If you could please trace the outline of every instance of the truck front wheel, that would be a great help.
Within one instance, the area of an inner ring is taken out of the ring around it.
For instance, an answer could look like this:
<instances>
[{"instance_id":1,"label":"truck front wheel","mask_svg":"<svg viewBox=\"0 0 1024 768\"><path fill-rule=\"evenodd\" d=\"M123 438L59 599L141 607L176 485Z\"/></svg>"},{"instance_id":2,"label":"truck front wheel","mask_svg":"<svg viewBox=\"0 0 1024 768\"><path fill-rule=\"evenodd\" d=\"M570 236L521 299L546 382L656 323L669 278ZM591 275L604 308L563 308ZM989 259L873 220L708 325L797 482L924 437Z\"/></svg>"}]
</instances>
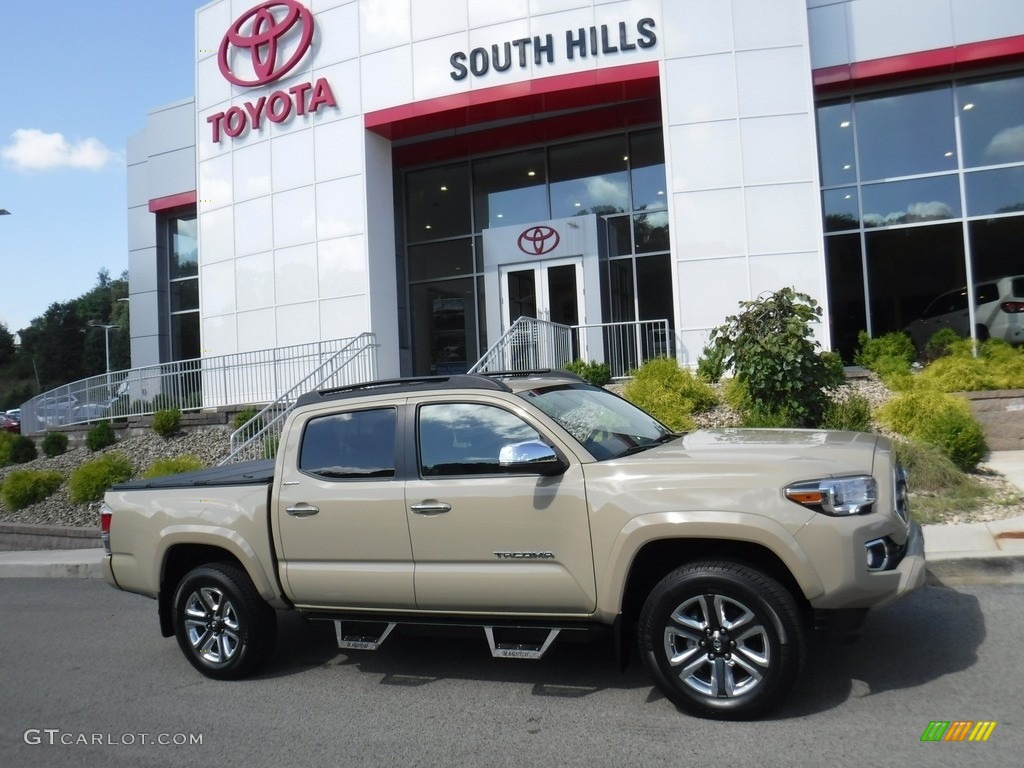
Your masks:
<instances>
[{"instance_id":1,"label":"truck front wheel","mask_svg":"<svg viewBox=\"0 0 1024 768\"><path fill-rule=\"evenodd\" d=\"M276 636L276 615L273 609L262 600L245 572L228 563L214 563L195 568L184 576L176 590L173 605L175 635L180 648L190 663L205 676L216 679L237 679L252 673L271 652Z\"/></svg>"},{"instance_id":2,"label":"truck front wheel","mask_svg":"<svg viewBox=\"0 0 1024 768\"><path fill-rule=\"evenodd\" d=\"M724 561L702 561L680 567L661 580L651 592L640 615L639 638L642 655L660 691L678 707L691 714L712 718L743 719L757 716L784 698L795 684L805 656L805 633L798 606L790 593L775 580L745 565Z\"/></svg>"}]
</instances>

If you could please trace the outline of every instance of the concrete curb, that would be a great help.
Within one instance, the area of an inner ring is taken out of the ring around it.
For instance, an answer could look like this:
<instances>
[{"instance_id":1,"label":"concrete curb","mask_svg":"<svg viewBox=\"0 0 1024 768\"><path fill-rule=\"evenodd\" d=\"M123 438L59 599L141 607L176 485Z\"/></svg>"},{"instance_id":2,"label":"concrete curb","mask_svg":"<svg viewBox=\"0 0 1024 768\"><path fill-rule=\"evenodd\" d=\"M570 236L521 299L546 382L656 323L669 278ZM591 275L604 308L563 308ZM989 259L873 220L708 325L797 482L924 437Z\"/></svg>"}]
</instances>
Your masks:
<instances>
[{"instance_id":1,"label":"concrete curb","mask_svg":"<svg viewBox=\"0 0 1024 768\"><path fill-rule=\"evenodd\" d=\"M99 579L103 578L103 562L104 550L100 548L88 549L0 552L0 578L82 578Z\"/></svg>"}]
</instances>

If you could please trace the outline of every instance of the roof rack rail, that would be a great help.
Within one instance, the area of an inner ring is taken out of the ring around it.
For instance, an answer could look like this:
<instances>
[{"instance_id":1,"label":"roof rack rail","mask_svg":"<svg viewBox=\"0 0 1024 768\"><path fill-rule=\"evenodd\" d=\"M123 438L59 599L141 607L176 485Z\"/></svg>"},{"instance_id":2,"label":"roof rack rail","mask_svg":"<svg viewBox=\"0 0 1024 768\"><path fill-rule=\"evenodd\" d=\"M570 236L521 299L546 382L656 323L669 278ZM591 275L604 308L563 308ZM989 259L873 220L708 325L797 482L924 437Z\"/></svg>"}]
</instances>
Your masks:
<instances>
[{"instance_id":1,"label":"roof rack rail","mask_svg":"<svg viewBox=\"0 0 1024 768\"><path fill-rule=\"evenodd\" d=\"M499 378L525 378L536 375L542 375L559 376L580 381L585 383L585 379L574 373L563 369L552 369L521 370L493 371L480 372L476 375Z\"/></svg>"},{"instance_id":2,"label":"roof rack rail","mask_svg":"<svg viewBox=\"0 0 1024 768\"><path fill-rule=\"evenodd\" d=\"M369 391L390 388L403 388L411 390L430 388L455 389L483 389L510 392L510 388L502 382L474 374L455 374L448 376L433 376L409 377L371 381L314 391L303 395L297 401L296 405L329 398L352 396Z\"/></svg>"}]
</instances>

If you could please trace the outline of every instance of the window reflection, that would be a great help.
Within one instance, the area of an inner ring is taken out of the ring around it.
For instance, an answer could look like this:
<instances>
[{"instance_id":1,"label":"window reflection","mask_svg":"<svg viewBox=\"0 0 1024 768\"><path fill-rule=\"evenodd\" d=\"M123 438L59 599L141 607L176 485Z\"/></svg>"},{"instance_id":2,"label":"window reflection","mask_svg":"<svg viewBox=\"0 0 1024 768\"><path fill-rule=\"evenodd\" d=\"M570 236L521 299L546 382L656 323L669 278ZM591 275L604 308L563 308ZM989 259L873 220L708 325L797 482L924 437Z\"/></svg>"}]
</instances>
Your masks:
<instances>
[{"instance_id":1,"label":"window reflection","mask_svg":"<svg viewBox=\"0 0 1024 768\"><path fill-rule=\"evenodd\" d=\"M947 85L939 88L857 100L855 105L857 141L859 147L861 180L872 180L951 170L957 168L956 145L952 116L953 112L952 87Z\"/></svg>"},{"instance_id":2,"label":"window reflection","mask_svg":"<svg viewBox=\"0 0 1024 768\"><path fill-rule=\"evenodd\" d=\"M498 157L478 160L473 162L473 178L475 226L477 232L490 228L544 220L549 218L548 210L544 150L537 149Z\"/></svg>"},{"instance_id":3,"label":"window reflection","mask_svg":"<svg viewBox=\"0 0 1024 768\"><path fill-rule=\"evenodd\" d=\"M634 134L630 138L629 161L633 199L633 209L638 210L647 210L667 207L664 149L661 129Z\"/></svg>"},{"instance_id":4,"label":"window reflection","mask_svg":"<svg viewBox=\"0 0 1024 768\"><path fill-rule=\"evenodd\" d=\"M1024 212L1024 166L1003 169L965 173L966 198L969 216L987 215Z\"/></svg>"},{"instance_id":5,"label":"window reflection","mask_svg":"<svg viewBox=\"0 0 1024 768\"><path fill-rule=\"evenodd\" d=\"M549 157L551 212L553 218L564 218L592 213L606 215L628 211L629 203L629 181L627 173L628 156L625 136L614 136L551 148Z\"/></svg>"},{"instance_id":6,"label":"window reflection","mask_svg":"<svg viewBox=\"0 0 1024 768\"><path fill-rule=\"evenodd\" d=\"M825 231L830 232L857 229L860 223L860 215L856 187L843 187L838 189L828 190L823 193L823 203L825 219Z\"/></svg>"},{"instance_id":7,"label":"window reflection","mask_svg":"<svg viewBox=\"0 0 1024 768\"><path fill-rule=\"evenodd\" d=\"M817 111L817 125L819 148L819 160L822 186L830 186L851 183L856 180L853 119L852 103L848 101L842 103L822 106Z\"/></svg>"},{"instance_id":8,"label":"window reflection","mask_svg":"<svg viewBox=\"0 0 1024 768\"><path fill-rule=\"evenodd\" d=\"M468 234L470 230L470 189L468 163L460 163L407 173L406 184L407 236L409 243Z\"/></svg>"},{"instance_id":9,"label":"window reflection","mask_svg":"<svg viewBox=\"0 0 1024 768\"><path fill-rule=\"evenodd\" d=\"M1017 77L960 85L957 94L965 167L982 166L1024 161L1024 77Z\"/></svg>"},{"instance_id":10,"label":"window reflection","mask_svg":"<svg viewBox=\"0 0 1024 768\"><path fill-rule=\"evenodd\" d=\"M959 189L957 177L951 175L880 184L867 184L862 187L862 193L864 210L863 219L865 227L877 227L945 220L961 216Z\"/></svg>"}]
</instances>

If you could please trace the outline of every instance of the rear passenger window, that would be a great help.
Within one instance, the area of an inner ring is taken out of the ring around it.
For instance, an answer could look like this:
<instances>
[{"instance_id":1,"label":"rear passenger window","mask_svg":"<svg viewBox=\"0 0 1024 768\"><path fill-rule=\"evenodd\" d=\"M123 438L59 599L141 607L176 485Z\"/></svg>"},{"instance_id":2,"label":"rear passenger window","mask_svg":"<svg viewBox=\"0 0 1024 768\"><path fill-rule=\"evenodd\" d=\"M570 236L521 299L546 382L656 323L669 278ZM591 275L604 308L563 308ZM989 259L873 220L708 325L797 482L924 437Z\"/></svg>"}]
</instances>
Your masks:
<instances>
[{"instance_id":1,"label":"rear passenger window","mask_svg":"<svg viewBox=\"0 0 1024 768\"><path fill-rule=\"evenodd\" d=\"M395 476L395 440L396 410L391 408L337 414L311 419L305 427L299 454L299 468L304 472L330 479L356 479L389 478Z\"/></svg>"},{"instance_id":2,"label":"rear passenger window","mask_svg":"<svg viewBox=\"0 0 1024 768\"><path fill-rule=\"evenodd\" d=\"M538 432L516 415L497 407L473 403L424 404L419 410L419 451L422 477L502 473L498 455L502 447L514 443L540 439Z\"/></svg>"}]
</instances>

